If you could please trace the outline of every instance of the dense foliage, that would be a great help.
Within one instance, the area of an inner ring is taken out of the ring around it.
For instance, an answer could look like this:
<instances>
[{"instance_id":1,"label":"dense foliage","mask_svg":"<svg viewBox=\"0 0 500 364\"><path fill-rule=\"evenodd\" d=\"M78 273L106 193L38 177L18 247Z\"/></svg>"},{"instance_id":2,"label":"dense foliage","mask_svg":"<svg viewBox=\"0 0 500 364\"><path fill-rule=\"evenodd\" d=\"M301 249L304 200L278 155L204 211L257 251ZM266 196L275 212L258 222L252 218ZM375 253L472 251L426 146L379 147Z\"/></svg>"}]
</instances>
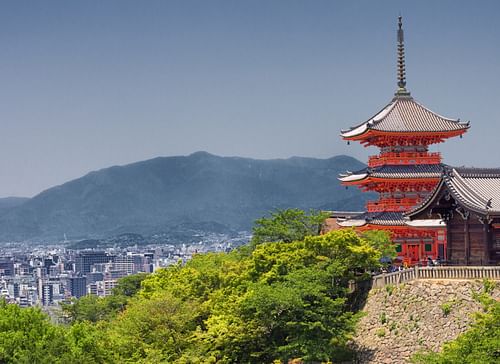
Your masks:
<instances>
[{"instance_id":1,"label":"dense foliage","mask_svg":"<svg viewBox=\"0 0 500 364\"><path fill-rule=\"evenodd\" d=\"M286 362L299 358L305 362L322 362L344 360L349 354L346 344L354 328L357 317L348 307L349 281L366 279L366 272L378 266L381 253L376 242L361 237L350 230L335 231L318 237L312 216L293 210L285 210L274 215L269 219L270 223L260 220L256 227L265 227L267 236L274 235L276 242L259 242L243 249L229 253L196 254L187 264L176 264L148 276L134 276L123 279L111 297L99 298L88 296L62 308L69 325L57 326L50 323L44 314L35 309L21 310L14 306L3 306L0 318L2 325L0 362L141 363L257 363ZM291 217L284 225L282 217ZM20 322L17 317L28 315Z\"/></svg>"},{"instance_id":2,"label":"dense foliage","mask_svg":"<svg viewBox=\"0 0 500 364\"><path fill-rule=\"evenodd\" d=\"M362 233L362 238L366 239L374 248L381 252L383 258L385 258L385 261L390 261L396 258L397 254L396 249L396 245L391 239L390 235L386 231L378 230L368 230Z\"/></svg>"},{"instance_id":3,"label":"dense foliage","mask_svg":"<svg viewBox=\"0 0 500 364\"><path fill-rule=\"evenodd\" d=\"M80 322L87 321L95 323L104 320L109 320L113 318L120 312L124 310L129 300L141 287L141 282L148 276L144 273L141 273L133 275L127 276L120 279L117 286L113 290L113 295L102 298L92 295L85 296L79 299L73 299L70 304L61 304L65 318L72 322Z\"/></svg>"},{"instance_id":4,"label":"dense foliage","mask_svg":"<svg viewBox=\"0 0 500 364\"><path fill-rule=\"evenodd\" d=\"M3 300L0 304L0 363L62 363L101 363L112 362L111 351L104 346L106 341L105 333L100 330L98 326L87 323L76 323L68 328L52 324L49 320L48 316L36 308L23 309L15 305L6 304Z\"/></svg>"},{"instance_id":5,"label":"dense foliage","mask_svg":"<svg viewBox=\"0 0 500 364\"><path fill-rule=\"evenodd\" d=\"M147 278L137 300L123 313L118 321L125 326L135 308L168 301L168 307L176 312L171 317L181 316L182 330L177 328L170 341L164 340L161 353L157 353L156 340L149 340L136 330L129 328L120 331L120 336L124 343L121 347L135 353L125 353L124 357L133 357L133 361L148 360L150 353L181 362L262 363L278 359L285 361L294 358L325 361L344 355L346 341L354 326L355 318L346 305L348 280L361 278L360 273L377 265L380 254L371 245L351 231L338 231L320 236L308 236L303 241L258 244L250 256L239 253L199 255L184 266L177 265L161 271ZM131 345L138 342L152 343L145 348ZM175 328L176 322L171 322L166 326Z\"/></svg>"},{"instance_id":6,"label":"dense foliage","mask_svg":"<svg viewBox=\"0 0 500 364\"><path fill-rule=\"evenodd\" d=\"M103 298L87 296L63 306L63 313L68 325L52 324L47 315L37 308L24 309L0 301L0 363L262 363L313 362L344 361L350 354L346 344L353 331L357 318L348 305L350 281L365 279L368 271L378 266L381 256L393 257L394 247L386 233L368 232L359 236L349 229L318 236L317 223L324 217L319 214L306 214L297 210L283 210L258 221L255 229L256 237L251 245L230 253L199 254L185 264L176 264L150 275L141 274L122 278L112 296ZM412 359L417 363L447 364L456 363L497 363L500 357L500 303L488 296L492 286L485 281L485 291L476 297L484 303L484 312L478 314L474 326L456 340L445 345L441 353L421 353Z\"/></svg>"},{"instance_id":7,"label":"dense foliage","mask_svg":"<svg viewBox=\"0 0 500 364\"><path fill-rule=\"evenodd\" d=\"M322 225L328 215L321 212L310 211L307 215L303 210L297 209L288 209L284 210L278 210L272 213L270 217L264 217L256 220L253 230L252 244L258 244L264 242L290 242L302 240L307 236L317 235L320 231Z\"/></svg>"}]
</instances>

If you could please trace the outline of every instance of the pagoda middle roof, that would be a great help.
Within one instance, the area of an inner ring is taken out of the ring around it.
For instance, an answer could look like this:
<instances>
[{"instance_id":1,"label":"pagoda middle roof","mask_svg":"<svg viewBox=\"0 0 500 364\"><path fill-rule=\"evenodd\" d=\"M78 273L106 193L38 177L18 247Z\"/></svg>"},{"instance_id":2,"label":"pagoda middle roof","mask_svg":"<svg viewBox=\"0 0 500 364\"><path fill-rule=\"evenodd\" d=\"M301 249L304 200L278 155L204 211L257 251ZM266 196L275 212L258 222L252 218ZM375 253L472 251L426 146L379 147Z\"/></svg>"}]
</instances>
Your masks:
<instances>
[{"instance_id":1,"label":"pagoda middle roof","mask_svg":"<svg viewBox=\"0 0 500 364\"><path fill-rule=\"evenodd\" d=\"M415 164L413 165L385 165L378 167L367 167L361 170L354 172L349 172L340 175L339 180L343 182L352 182L362 180L368 177L390 179L407 179L430 178L441 178L444 168L442 164Z\"/></svg>"},{"instance_id":2,"label":"pagoda middle roof","mask_svg":"<svg viewBox=\"0 0 500 364\"><path fill-rule=\"evenodd\" d=\"M444 117L430 110L416 101L411 96L396 96L390 103L374 116L368 120L358 125L346 130L341 130L341 137L348 139L353 138L361 135L371 130L383 132L404 133L424 133L449 132L469 129L469 123L464 123L457 119L452 119Z\"/></svg>"}]
</instances>

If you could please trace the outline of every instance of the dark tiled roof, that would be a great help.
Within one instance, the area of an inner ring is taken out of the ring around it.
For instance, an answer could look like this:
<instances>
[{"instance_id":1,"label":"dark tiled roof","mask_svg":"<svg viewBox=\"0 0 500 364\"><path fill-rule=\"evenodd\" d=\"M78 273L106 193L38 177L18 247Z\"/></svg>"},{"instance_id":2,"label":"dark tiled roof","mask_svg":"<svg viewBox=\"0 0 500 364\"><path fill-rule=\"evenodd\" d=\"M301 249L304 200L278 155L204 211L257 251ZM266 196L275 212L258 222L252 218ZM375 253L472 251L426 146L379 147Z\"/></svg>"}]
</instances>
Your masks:
<instances>
[{"instance_id":1,"label":"dark tiled roof","mask_svg":"<svg viewBox=\"0 0 500 364\"><path fill-rule=\"evenodd\" d=\"M429 197L416 207L407 213L409 217L423 210L433 202L439 192L444 184L455 200L466 208L481 214L500 215L500 169L455 167L446 166L442 181L436 188L434 192L429 195Z\"/></svg>"},{"instance_id":2,"label":"dark tiled roof","mask_svg":"<svg viewBox=\"0 0 500 364\"><path fill-rule=\"evenodd\" d=\"M444 181L448 188L455 198L467 207L478 212L489 213L500 213L500 170L496 169L482 169L460 168L454 168L444 176Z\"/></svg>"},{"instance_id":3,"label":"dark tiled roof","mask_svg":"<svg viewBox=\"0 0 500 364\"><path fill-rule=\"evenodd\" d=\"M359 215L350 218L343 223L343 226L349 226L349 220L358 222L364 220L367 224L382 225L388 225L392 226L397 225L405 225L405 220L402 212L366 212Z\"/></svg>"},{"instance_id":4,"label":"dark tiled roof","mask_svg":"<svg viewBox=\"0 0 500 364\"><path fill-rule=\"evenodd\" d=\"M500 168L486 168L464 167L453 167L447 166L447 169L450 170L455 169L459 174L459 175L465 178L500 178Z\"/></svg>"},{"instance_id":5,"label":"dark tiled roof","mask_svg":"<svg viewBox=\"0 0 500 364\"><path fill-rule=\"evenodd\" d=\"M438 178L441 176L443 169L442 165L438 164L422 165L387 165L376 168L369 174L374 177L389 178L432 178L434 177Z\"/></svg>"},{"instance_id":6,"label":"dark tiled roof","mask_svg":"<svg viewBox=\"0 0 500 364\"><path fill-rule=\"evenodd\" d=\"M341 175L339 179L343 181L358 180L354 177L358 175L360 180L368 177L393 179L418 178L440 178L443 172L443 165L439 164L416 164L414 165L388 165L372 168L367 167L362 170Z\"/></svg>"},{"instance_id":7,"label":"dark tiled roof","mask_svg":"<svg viewBox=\"0 0 500 364\"><path fill-rule=\"evenodd\" d=\"M343 130L341 135L344 137L351 137L362 134L368 129L390 132L442 132L464 130L469 128L469 123L463 123L458 120L446 118L435 113L414 100L412 97L397 97L381 111L367 121L347 130Z\"/></svg>"}]
</instances>

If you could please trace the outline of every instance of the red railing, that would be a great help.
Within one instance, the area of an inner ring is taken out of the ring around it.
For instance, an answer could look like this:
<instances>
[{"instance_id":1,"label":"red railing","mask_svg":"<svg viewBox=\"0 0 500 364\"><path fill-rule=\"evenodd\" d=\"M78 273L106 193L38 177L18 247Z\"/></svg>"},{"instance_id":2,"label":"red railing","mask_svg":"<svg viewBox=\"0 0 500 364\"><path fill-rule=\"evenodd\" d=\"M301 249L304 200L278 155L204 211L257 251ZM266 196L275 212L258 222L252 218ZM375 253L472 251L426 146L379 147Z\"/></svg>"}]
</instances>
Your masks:
<instances>
[{"instance_id":1,"label":"red railing","mask_svg":"<svg viewBox=\"0 0 500 364\"><path fill-rule=\"evenodd\" d=\"M413 198L403 198L399 199L389 198L387 199L381 199L377 201L369 201L366 206L369 213L370 212L397 211L406 211L410 209L419 203L421 199Z\"/></svg>"},{"instance_id":2,"label":"red railing","mask_svg":"<svg viewBox=\"0 0 500 364\"><path fill-rule=\"evenodd\" d=\"M387 153L381 153L380 155L370 156L369 158L368 165L371 167L375 167L385 165L402 165L425 164L439 164L441 161L441 154L438 152L430 152L432 153L424 152L420 153L414 152L408 152L394 153L391 152Z\"/></svg>"}]
</instances>

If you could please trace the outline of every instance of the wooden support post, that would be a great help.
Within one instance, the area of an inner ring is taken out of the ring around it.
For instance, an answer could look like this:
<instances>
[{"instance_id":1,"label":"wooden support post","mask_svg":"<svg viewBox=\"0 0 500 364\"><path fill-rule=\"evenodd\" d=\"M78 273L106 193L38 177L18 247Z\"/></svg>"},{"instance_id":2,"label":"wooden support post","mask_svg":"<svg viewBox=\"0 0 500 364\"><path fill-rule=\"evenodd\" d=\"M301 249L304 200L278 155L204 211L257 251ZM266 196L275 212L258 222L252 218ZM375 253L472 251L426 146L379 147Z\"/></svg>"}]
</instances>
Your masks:
<instances>
[{"instance_id":1,"label":"wooden support post","mask_svg":"<svg viewBox=\"0 0 500 364\"><path fill-rule=\"evenodd\" d=\"M483 228L483 246L485 247L485 251L483 255L485 259L484 265L485 264L489 264L490 260L490 251L491 247L490 240L490 232L489 219L485 218L483 220L482 218Z\"/></svg>"},{"instance_id":2,"label":"wooden support post","mask_svg":"<svg viewBox=\"0 0 500 364\"><path fill-rule=\"evenodd\" d=\"M443 259L448 262L450 262L452 257L452 251L451 230L451 225L450 223L451 219L451 215L452 214L448 213L444 215L444 219L446 226L446 238L445 253L444 251L445 257L444 256Z\"/></svg>"},{"instance_id":3,"label":"wooden support post","mask_svg":"<svg viewBox=\"0 0 500 364\"><path fill-rule=\"evenodd\" d=\"M470 241L469 220L469 215L467 211L464 216L464 239L465 259L465 265L469 265L470 255Z\"/></svg>"},{"instance_id":4,"label":"wooden support post","mask_svg":"<svg viewBox=\"0 0 500 364\"><path fill-rule=\"evenodd\" d=\"M419 244L418 245L418 259L419 263L421 263L423 259L423 244L426 244L422 241L424 240L420 240Z\"/></svg>"},{"instance_id":5,"label":"wooden support post","mask_svg":"<svg viewBox=\"0 0 500 364\"><path fill-rule=\"evenodd\" d=\"M446 223L446 250L445 255L446 253L445 261L451 261L452 257L452 248L451 231L451 227L449 221L449 219Z\"/></svg>"}]
</instances>

